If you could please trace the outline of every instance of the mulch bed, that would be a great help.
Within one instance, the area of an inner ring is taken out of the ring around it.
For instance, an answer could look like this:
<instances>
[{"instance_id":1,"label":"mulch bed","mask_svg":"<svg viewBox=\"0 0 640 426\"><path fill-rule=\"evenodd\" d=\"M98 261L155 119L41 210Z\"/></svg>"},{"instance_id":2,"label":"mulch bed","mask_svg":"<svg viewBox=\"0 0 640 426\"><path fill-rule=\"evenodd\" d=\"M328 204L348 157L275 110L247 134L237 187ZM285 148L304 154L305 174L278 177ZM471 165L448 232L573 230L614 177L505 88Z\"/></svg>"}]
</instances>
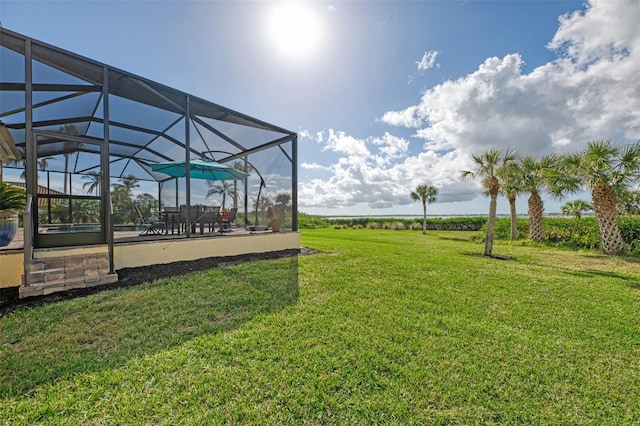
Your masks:
<instances>
[{"instance_id":1,"label":"mulch bed","mask_svg":"<svg viewBox=\"0 0 640 426\"><path fill-rule=\"evenodd\" d=\"M227 266L246 262L289 257L300 255L311 255L317 253L313 250L304 247L296 249L273 252L241 255L235 256L207 258L190 261L185 261L134 268L124 268L116 271L118 275L118 282L89 288L69 290L48 295L19 299L17 287L5 289L0 289L0 318L5 315L18 310L31 308L65 300L81 297L112 289L129 287L163 278L182 275L192 272Z\"/></svg>"}]
</instances>

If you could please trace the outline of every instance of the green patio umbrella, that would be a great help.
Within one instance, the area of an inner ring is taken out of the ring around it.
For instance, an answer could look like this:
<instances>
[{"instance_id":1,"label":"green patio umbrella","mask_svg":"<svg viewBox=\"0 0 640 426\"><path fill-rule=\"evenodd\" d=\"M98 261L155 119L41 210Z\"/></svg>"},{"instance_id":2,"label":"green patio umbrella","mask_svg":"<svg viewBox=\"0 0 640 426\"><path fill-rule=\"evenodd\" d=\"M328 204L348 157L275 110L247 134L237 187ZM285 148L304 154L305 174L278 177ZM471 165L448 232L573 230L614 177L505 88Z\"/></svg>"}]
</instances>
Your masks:
<instances>
[{"instance_id":1,"label":"green patio umbrella","mask_svg":"<svg viewBox=\"0 0 640 426\"><path fill-rule=\"evenodd\" d=\"M213 180L240 180L246 178L248 174L225 165L206 158L201 158L190 161L190 178L194 179ZM186 177L187 164L186 161L171 161L169 162L162 162L150 165L153 172L160 172L175 177Z\"/></svg>"}]
</instances>

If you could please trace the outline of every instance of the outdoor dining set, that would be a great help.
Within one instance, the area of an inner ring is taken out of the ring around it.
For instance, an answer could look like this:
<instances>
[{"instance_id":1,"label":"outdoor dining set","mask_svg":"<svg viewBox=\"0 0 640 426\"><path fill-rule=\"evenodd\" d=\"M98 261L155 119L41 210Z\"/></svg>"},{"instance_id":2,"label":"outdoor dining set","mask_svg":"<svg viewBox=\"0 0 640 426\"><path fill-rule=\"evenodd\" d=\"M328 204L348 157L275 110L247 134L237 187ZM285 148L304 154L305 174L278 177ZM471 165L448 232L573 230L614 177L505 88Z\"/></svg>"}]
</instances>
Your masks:
<instances>
[{"instance_id":1,"label":"outdoor dining set","mask_svg":"<svg viewBox=\"0 0 640 426\"><path fill-rule=\"evenodd\" d=\"M209 233L215 232L216 225L220 233L231 230L231 224L236 222L237 208L223 209L219 206L202 206L200 205L188 207L184 205L179 207L165 207L163 211L158 212L158 217L145 217L139 207L136 205L136 211L140 220L140 226L144 229L139 235L153 235L183 233L190 227L191 233L195 233L199 230L199 234L204 234L206 228Z\"/></svg>"}]
</instances>

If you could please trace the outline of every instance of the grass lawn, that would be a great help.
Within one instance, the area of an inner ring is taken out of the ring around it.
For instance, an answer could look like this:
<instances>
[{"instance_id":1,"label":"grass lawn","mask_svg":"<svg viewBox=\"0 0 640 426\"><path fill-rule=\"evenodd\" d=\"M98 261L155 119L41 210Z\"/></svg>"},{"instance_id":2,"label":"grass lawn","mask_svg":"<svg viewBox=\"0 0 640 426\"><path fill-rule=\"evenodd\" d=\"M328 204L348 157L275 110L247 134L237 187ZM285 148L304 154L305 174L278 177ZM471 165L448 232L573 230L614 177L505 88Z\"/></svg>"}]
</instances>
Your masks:
<instances>
[{"instance_id":1,"label":"grass lawn","mask_svg":"<svg viewBox=\"0 0 640 426\"><path fill-rule=\"evenodd\" d=\"M512 257L514 261L480 258L483 246L467 242L468 233L377 230L302 230L302 243L322 254L225 267L18 312L0 318L0 421L9 424L354 424L468 424L513 423L536 424L640 424L640 259L608 257L595 253L495 244L494 253Z\"/></svg>"}]
</instances>

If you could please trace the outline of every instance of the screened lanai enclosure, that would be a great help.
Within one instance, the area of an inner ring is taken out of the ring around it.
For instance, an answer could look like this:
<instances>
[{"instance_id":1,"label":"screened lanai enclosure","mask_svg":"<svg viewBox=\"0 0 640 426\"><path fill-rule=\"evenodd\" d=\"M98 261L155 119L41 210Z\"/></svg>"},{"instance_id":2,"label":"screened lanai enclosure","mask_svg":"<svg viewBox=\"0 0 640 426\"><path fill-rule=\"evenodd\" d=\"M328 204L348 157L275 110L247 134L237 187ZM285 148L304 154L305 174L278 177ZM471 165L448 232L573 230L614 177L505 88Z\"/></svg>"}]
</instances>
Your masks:
<instances>
[{"instance_id":1,"label":"screened lanai enclosure","mask_svg":"<svg viewBox=\"0 0 640 426\"><path fill-rule=\"evenodd\" d=\"M140 221L155 218L161 221L162 232L169 232L164 225L175 225L168 220L162 222L161 214L183 208L187 223L194 224L201 212L188 206L219 206L222 212L235 209L237 225L249 229L262 229L268 226L275 205L283 210L287 229L297 231L296 157L297 135L293 132L121 70L4 29L0 29L0 119L8 130L23 160L2 165L2 180L22 182L30 197L33 248L112 243L114 230L138 226ZM239 172L226 179L194 177L190 174L192 161L208 159ZM154 165L171 161L183 162L188 173L180 178L154 169ZM182 231L187 238L197 233L197 228L185 225Z\"/></svg>"}]
</instances>

